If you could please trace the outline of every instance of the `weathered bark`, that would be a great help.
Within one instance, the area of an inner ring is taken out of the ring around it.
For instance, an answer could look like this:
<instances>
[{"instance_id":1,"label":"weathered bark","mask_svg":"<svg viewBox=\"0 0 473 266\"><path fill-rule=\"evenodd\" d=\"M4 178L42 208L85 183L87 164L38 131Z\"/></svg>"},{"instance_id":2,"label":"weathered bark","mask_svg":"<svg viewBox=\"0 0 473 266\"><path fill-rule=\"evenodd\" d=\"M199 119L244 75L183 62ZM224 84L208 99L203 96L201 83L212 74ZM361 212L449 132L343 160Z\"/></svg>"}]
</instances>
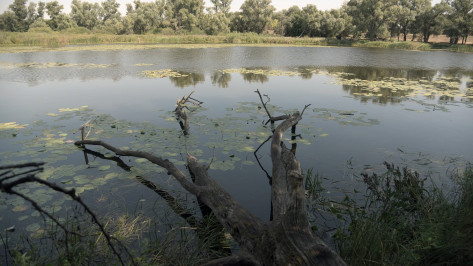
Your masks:
<instances>
[{"instance_id":1,"label":"weathered bark","mask_svg":"<svg viewBox=\"0 0 473 266\"><path fill-rule=\"evenodd\" d=\"M170 175L174 176L184 189L195 195L197 199L210 208L218 220L240 245L240 253L213 261L208 265L345 265L344 261L318 237L312 233L307 216L303 183L303 175L300 165L295 156L282 142L283 135L286 130L296 125L302 118L303 111L287 116L283 122L277 126L274 132L271 145L272 175L272 200L274 219L268 222L262 221L244 208L225 190L213 179L208 174L208 165L198 163L197 159L189 153L187 157L187 165L190 176L187 176L173 164L169 161L146 152L121 150L102 141L85 140L77 141L75 145L99 145L121 156L130 156L143 158L166 169ZM271 122L271 116L263 103ZM195 178L194 182L190 181L191 176Z\"/></svg>"}]
</instances>

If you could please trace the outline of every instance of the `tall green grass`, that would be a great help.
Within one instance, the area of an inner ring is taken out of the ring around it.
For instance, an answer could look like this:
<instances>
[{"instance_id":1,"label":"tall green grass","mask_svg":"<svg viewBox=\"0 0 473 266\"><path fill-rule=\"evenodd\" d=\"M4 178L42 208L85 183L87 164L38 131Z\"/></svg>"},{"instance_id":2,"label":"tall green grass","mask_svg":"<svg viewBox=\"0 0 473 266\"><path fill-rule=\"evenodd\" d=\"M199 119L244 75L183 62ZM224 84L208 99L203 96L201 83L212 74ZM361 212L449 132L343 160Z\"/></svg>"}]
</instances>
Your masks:
<instances>
[{"instance_id":1,"label":"tall green grass","mask_svg":"<svg viewBox=\"0 0 473 266\"><path fill-rule=\"evenodd\" d=\"M337 235L337 242L340 255L351 265L469 265L473 260L473 242L470 238L473 234L473 169L470 164L461 175L453 177L457 185L457 189L451 197L444 191L435 186L428 187L425 183L426 179L421 177L418 173L411 171L406 168L402 169L386 163L387 172L382 175L363 175L364 182L367 186L367 200L365 205L349 209L348 216L348 225L343 232Z\"/></svg>"},{"instance_id":2,"label":"tall green grass","mask_svg":"<svg viewBox=\"0 0 473 266\"><path fill-rule=\"evenodd\" d=\"M51 43L63 46L69 45L106 44L168 44L272 44L295 45L327 45L325 38L295 38L270 35L260 35L253 33L232 33L214 36L208 35L183 34L179 35L150 34L142 35L117 35L79 32L72 31L58 32L48 32L36 31L23 33L19 32L0 32L0 46L35 46L50 47Z\"/></svg>"},{"instance_id":3,"label":"tall green grass","mask_svg":"<svg viewBox=\"0 0 473 266\"><path fill-rule=\"evenodd\" d=\"M225 234L222 227L213 215L200 218L198 226L192 227L184 221L179 222L173 221L155 221L162 219L175 219L167 216L153 219L142 214L137 213L126 215L105 215L109 217L103 225L112 238L112 242L126 264L145 265L200 265L213 259L230 255L230 247L232 239ZM92 222L87 217L83 217L79 214L66 217L64 224L70 233L66 234L63 230L49 220L45 221L44 228L29 236L25 235L15 240L11 239L4 248L8 252L6 260L2 259L2 263L10 261L12 265L120 265L119 260L109 247L104 236ZM126 248L131 252L132 257L127 256Z\"/></svg>"},{"instance_id":4,"label":"tall green grass","mask_svg":"<svg viewBox=\"0 0 473 266\"><path fill-rule=\"evenodd\" d=\"M207 45L211 44L226 45L248 45L305 46L334 46L357 47L414 50L425 50L440 49L461 52L473 52L473 45L428 44L417 42L385 41L372 41L362 40L338 39L332 38L286 37L274 35L264 35L253 33L232 33L217 35L194 34L195 32L177 34L168 32L155 34L133 35L118 35L99 33L94 33L83 28L75 28L60 32L56 32L43 28L36 28L29 32L0 32L0 46L8 51L8 47L24 48L31 47L39 47L45 49L52 49L60 47L75 45L97 45L120 44L148 44L179 45L198 44Z\"/></svg>"},{"instance_id":5,"label":"tall green grass","mask_svg":"<svg viewBox=\"0 0 473 266\"><path fill-rule=\"evenodd\" d=\"M352 46L356 47L371 48L383 48L388 49L411 50L419 50L421 51L428 50L432 49L432 45L427 43L416 42L390 41L371 41L361 40L359 41L355 41Z\"/></svg>"}]
</instances>

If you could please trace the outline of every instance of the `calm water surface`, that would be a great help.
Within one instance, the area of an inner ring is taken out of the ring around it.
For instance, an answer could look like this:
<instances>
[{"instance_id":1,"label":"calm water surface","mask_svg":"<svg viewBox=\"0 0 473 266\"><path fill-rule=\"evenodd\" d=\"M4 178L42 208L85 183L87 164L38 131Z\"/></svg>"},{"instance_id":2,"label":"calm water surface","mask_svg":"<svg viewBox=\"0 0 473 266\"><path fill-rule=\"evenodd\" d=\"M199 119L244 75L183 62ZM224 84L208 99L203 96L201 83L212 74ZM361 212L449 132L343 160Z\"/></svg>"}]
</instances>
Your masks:
<instances>
[{"instance_id":1,"label":"calm water surface","mask_svg":"<svg viewBox=\"0 0 473 266\"><path fill-rule=\"evenodd\" d=\"M337 198L356 189L364 189L356 177L361 171L382 170L381 163L386 160L430 174L433 179L442 184L449 184L448 175L473 160L473 113L471 97L448 97L408 96L391 88L382 89L382 95L366 97L360 85L347 84L347 80L381 81L391 78L413 81L452 78L458 82L458 90L467 95L473 83L473 55L445 52L421 52L347 48L229 47L225 48L183 49L176 48L123 51L85 51L0 54L0 123L13 122L30 125L12 135L9 131L0 136L0 164L22 161L41 161L48 147L38 147L36 153L21 154L26 142L45 133L45 126L40 127L36 121L43 121L49 130L69 134L62 141L79 139L72 133L82 122L77 114L65 119L59 109L86 106L93 115L108 115L117 120L139 123L148 137L146 124L175 131L179 135L178 124L168 119L177 99L195 90L194 97L204 102L203 109L197 111L191 129L195 136L194 145L200 159L210 160L214 152L219 165L210 173L249 210L264 219L269 218L270 188L264 173L256 163L252 150L242 150L237 147L226 148L211 143L237 141L236 146L245 146L245 138L255 139L257 135L250 132L261 132L264 113L257 109L258 98L254 91L258 89L271 98L270 102L280 112L289 112L311 103L298 128L305 142L298 143L297 156L304 169L312 168L325 178L324 182L331 197ZM160 220L166 209L166 201L131 177L127 179L111 180L104 186L97 185L83 194L96 209L119 212L119 208L152 210ZM56 180L73 187L75 175L102 177L110 173L125 172L106 160L94 157L95 166ZM70 151L50 162L49 166L72 165L84 165L84 155L71 144L63 144ZM192 202L168 176L150 171L144 175L182 198ZM2 229L19 223L18 217L28 213L12 211L6 196L0 194L3 203L1 224ZM148 78L142 71L171 69L185 76L178 77ZM159 142L161 146L184 145L182 137L174 144L167 143L158 131L146 141ZM131 135L107 139L110 143L125 147L135 140ZM263 165L269 170L269 146L264 146L258 153ZM249 144L254 150L263 137ZM96 169L104 165L111 165L110 169L103 171ZM21 223L28 226L32 218L24 218ZM181 154L168 154L179 161ZM126 159L132 165L137 165L134 159ZM223 130L219 123L234 130ZM99 201L104 197L115 201ZM267 75L271 69L279 72ZM242 73L241 68L251 70Z\"/></svg>"}]
</instances>

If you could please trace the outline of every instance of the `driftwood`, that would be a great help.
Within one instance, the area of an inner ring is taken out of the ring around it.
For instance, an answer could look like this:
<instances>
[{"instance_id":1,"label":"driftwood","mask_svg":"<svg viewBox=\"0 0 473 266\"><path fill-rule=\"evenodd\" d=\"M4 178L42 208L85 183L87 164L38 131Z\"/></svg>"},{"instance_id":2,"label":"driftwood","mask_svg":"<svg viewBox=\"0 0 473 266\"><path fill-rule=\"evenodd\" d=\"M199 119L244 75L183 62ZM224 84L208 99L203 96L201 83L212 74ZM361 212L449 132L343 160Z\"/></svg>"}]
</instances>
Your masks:
<instances>
[{"instance_id":1,"label":"driftwood","mask_svg":"<svg viewBox=\"0 0 473 266\"><path fill-rule=\"evenodd\" d=\"M166 169L169 174L176 178L183 188L196 196L198 200L210 208L217 219L240 245L240 250L237 254L211 261L207 265L345 265L344 261L317 236L311 230L307 216L302 170L293 152L285 147L282 141L283 134L287 130L294 127L302 118L303 111L281 117L272 117L266 107L258 91L264 107L272 123L280 119L284 119L274 130L271 143L272 177L272 193L273 219L268 222L263 221L252 214L244 208L208 174L209 165L199 163L195 157L187 153L187 168L190 174L187 175L168 160L147 152L126 150L122 150L100 140L82 140L74 143L79 146L92 145L102 146L120 156L129 156L143 158ZM182 129L185 135L189 134L189 118L182 103L191 99L190 95L179 100L175 111L178 117L183 123Z\"/></svg>"}]
</instances>

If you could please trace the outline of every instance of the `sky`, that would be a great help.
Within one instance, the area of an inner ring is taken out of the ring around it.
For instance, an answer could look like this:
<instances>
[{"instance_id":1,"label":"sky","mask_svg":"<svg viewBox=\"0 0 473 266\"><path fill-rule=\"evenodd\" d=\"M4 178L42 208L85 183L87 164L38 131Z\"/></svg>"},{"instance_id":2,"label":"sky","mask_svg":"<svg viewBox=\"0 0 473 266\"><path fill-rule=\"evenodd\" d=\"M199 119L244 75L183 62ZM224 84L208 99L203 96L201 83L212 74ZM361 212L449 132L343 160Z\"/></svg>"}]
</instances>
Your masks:
<instances>
[{"instance_id":1,"label":"sky","mask_svg":"<svg viewBox=\"0 0 473 266\"><path fill-rule=\"evenodd\" d=\"M343 3L348 0L273 0L272 4L278 12L283 9L287 9L294 5L301 7L311 4L315 5L320 10L324 10L337 9L341 7ZM0 0L0 14L7 10L9 5L14 1L12 0ZM126 3L132 3L134 0L116 0L120 5L120 11L124 16L126 12ZM232 0L231 11L238 11L245 0ZM69 13L72 0L58 0L58 2L64 6L64 12ZM204 0L206 7L211 7L212 5L210 0ZM99 3L105 0L82 0L89 2L95 2ZM440 0L433 0L432 3L434 4L440 2ZM153 0L140 0L143 2L155 1ZM37 2L40 0L30 0L28 2ZM49 2L54 0L41 0L44 2Z\"/></svg>"}]
</instances>

